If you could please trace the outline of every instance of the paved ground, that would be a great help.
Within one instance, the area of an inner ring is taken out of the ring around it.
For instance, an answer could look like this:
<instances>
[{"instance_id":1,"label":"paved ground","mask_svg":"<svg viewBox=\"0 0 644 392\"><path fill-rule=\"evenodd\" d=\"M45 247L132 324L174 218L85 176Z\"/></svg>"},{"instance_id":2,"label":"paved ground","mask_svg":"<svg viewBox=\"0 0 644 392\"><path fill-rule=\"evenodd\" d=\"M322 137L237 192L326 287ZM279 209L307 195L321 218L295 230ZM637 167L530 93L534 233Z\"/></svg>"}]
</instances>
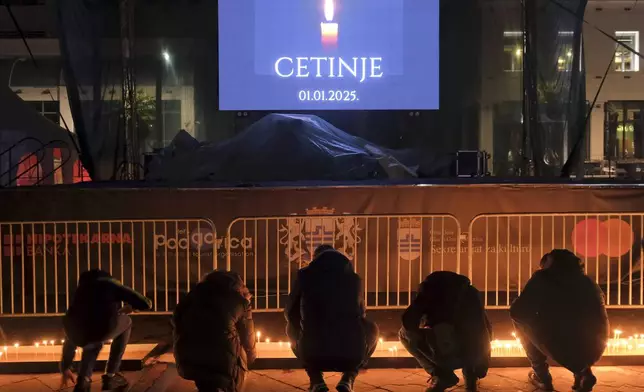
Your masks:
<instances>
[{"instance_id":1,"label":"paved ground","mask_svg":"<svg viewBox=\"0 0 644 392\"><path fill-rule=\"evenodd\" d=\"M370 370L360 375L356 385L356 392L423 392L426 378L422 371L415 369L404 369L402 370ZM130 392L195 392L193 384L179 378L173 365L159 364L140 372L126 374L131 383ZM246 392L291 392L306 391L308 381L303 371L272 371L253 371L248 378ZM594 390L600 392L633 391L644 391L644 367L603 367L597 368L595 372L599 379L599 385ZM516 368L508 369L493 369L485 380L481 380L480 391L508 392L535 391L525 382L527 369ZM25 376L13 375L11 376L0 376L0 392L47 392L56 391L59 386L59 375L31 375ZM573 378L562 369L556 368L552 371L558 391L569 391ZM329 386L334 386L338 379L338 374L329 374L327 378ZM453 389L453 391L463 391L462 385ZM98 385L92 391L99 391Z\"/></svg>"}]
</instances>

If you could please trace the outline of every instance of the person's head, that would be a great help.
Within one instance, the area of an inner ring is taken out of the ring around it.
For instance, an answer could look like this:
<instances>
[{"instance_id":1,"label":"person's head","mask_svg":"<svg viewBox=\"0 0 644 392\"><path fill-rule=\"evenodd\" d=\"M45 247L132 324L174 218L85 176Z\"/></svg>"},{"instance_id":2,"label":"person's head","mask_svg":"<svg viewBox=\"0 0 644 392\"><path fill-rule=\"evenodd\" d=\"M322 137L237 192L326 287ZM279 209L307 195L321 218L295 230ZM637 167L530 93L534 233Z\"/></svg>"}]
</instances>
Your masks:
<instances>
[{"instance_id":1,"label":"person's head","mask_svg":"<svg viewBox=\"0 0 644 392\"><path fill-rule=\"evenodd\" d=\"M80 286L93 283L102 278L111 278L111 276L108 272L98 269L93 269L82 273L79 278L78 286Z\"/></svg>"},{"instance_id":2,"label":"person's head","mask_svg":"<svg viewBox=\"0 0 644 392\"><path fill-rule=\"evenodd\" d=\"M574 271L583 271L584 265L581 259L572 252L566 249L555 249L543 256L540 262L540 269L552 269Z\"/></svg>"},{"instance_id":3,"label":"person's head","mask_svg":"<svg viewBox=\"0 0 644 392\"><path fill-rule=\"evenodd\" d=\"M319 246L315 249L313 257L316 258L322 254L323 253L329 251L335 251L335 249L333 246L326 244L324 244Z\"/></svg>"},{"instance_id":4,"label":"person's head","mask_svg":"<svg viewBox=\"0 0 644 392\"><path fill-rule=\"evenodd\" d=\"M252 296L249 290L245 285L241 277L238 273L230 271L215 270L208 273L202 278L202 282L210 282L215 284L220 287L226 287L233 291L237 292L249 302Z\"/></svg>"}]
</instances>

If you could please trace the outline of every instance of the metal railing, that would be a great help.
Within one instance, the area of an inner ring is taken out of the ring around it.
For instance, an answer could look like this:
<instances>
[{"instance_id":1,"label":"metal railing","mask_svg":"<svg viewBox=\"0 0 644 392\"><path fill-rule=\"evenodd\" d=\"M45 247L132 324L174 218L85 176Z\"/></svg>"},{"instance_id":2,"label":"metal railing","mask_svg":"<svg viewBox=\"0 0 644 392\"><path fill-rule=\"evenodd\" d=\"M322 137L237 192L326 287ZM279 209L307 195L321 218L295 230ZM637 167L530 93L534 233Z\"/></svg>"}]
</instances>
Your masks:
<instances>
[{"instance_id":1,"label":"metal railing","mask_svg":"<svg viewBox=\"0 0 644 392\"><path fill-rule=\"evenodd\" d=\"M403 308L408 306L419 284L427 274L437 270L448 270L459 272L466 266L461 266L461 232L459 223L452 215L322 215L254 218L238 218L229 225L227 236L228 249L227 268L240 273L254 295L254 310L264 312L279 311L284 307L298 270L309 263L316 247L323 244L329 244L341 251L350 259L356 272L362 277L364 286L364 299L368 308L387 309Z\"/></svg>"},{"instance_id":2,"label":"metal railing","mask_svg":"<svg viewBox=\"0 0 644 392\"><path fill-rule=\"evenodd\" d=\"M557 214L489 214L477 216L469 225L468 236L468 274L473 284L483 292L486 307L492 309L507 309L519 294L534 271L539 268L539 261L544 254L555 248L568 249L574 252L584 261L586 273L603 289L608 308L644 308L644 286L641 279L642 239L644 232L644 213L561 213Z\"/></svg>"},{"instance_id":3,"label":"metal railing","mask_svg":"<svg viewBox=\"0 0 644 392\"><path fill-rule=\"evenodd\" d=\"M369 309L399 309L408 306L422 280L432 271L447 270L468 275L476 287L482 291L487 309L507 309L538 266L541 256L554 248L571 249L585 261L586 272L605 292L607 305L612 308L644 308L644 285L640 277L643 255L644 213L577 214L491 214L478 216L471 221L467 233L462 233L459 222L451 215L299 215L292 216L237 218L227 228L225 236L218 236L213 223L204 219L68 221L54 222L0 222L0 316L41 316L60 315L66 310L81 273L92 268L102 268L127 285L143 293L153 300L152 314L167 314L173 311L178 300L189 291L206 272L221 268L239 272L254 295L253 304L256 312L278 312L284 307L298 270L310 263L316 246L330 244L346 254L363 281L365 303Z\"/></svg>"},{"instance_id":4,"label":"metal railing","mask_svg":"<svg viewBox=\"0 0 644 392\"><path fill-rule=\"evenodd\" d=\"M205 272L219 267L215 248L219 242L212 222L202 219L168 219L164 220L121 220L41 222L0 222L0 316L47 316L60 315L66 311L80 275L85 271L96 268L104 269L127 285L143 293L153 300L153 313L170 313L182 294L189 291Z\"/></svg>"},{"instance_id":5,"label":"metal railing","mask_svg":"<svg viewBox=\"0 0 644 392\"><path fill-rule=\"evenodd\" d=\"M0 153L0 158L7 154L9 162L9 167L3 171L0 171L0 180L7 176L7 181L0 181L0 187L4 182L9 186L13 186L18 180L29 174L33 170L37 171L35 178L27 176L34 181L34 186L41 185L43 181L52 176L58 171L62 171L63 166L67 164L72 158L72 154L69 149L69 144L61 140L53 140L43 144L40 140L31 137L27 137L20 140ZM43 173L41 166L47 154L47 148L58 148L67 152L67 156L60 163L47 173ZM12 164L12 152L28 142L37 142L38 148L32 150L26 154L22 155L17 163ZM24 164L30 165L26 168L24 168L19 173L20 167ZM35 163L30 163L32 157L35 157ZM15 175L11 174L15 171Z\"/></svg>"}]
</instances>

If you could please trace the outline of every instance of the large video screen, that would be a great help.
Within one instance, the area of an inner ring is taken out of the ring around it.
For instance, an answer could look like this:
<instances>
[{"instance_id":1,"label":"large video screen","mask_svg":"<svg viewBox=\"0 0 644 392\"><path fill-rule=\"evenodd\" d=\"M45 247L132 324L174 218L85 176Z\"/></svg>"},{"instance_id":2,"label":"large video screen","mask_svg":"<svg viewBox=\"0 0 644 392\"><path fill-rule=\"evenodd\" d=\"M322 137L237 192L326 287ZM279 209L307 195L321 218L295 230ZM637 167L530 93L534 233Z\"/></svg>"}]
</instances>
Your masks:
<instances>
[{"instance_id":1,"label":"large video screen","mask_svg":"<svg viewBox=\"0 0 644 392\"><path fill-rule=\"evenodd\" d=\"M297 111L302 110L426 110L439 109L439 0L219 0L219 110Z\"/></svg>"}]
</instances>

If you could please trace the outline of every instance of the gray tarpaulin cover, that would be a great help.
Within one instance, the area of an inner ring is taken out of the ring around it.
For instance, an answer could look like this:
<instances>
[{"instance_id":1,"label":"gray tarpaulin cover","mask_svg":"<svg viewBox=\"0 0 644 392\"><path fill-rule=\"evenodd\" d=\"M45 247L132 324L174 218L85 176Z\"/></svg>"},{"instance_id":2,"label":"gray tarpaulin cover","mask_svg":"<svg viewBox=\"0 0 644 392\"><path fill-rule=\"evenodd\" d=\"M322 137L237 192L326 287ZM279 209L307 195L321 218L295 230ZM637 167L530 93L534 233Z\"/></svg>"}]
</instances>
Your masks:
<instances>
[{"instance_id":1,"label":"gray tarpaulin cover","mask_svg":"<svg viewBox=\"0 0 644 392\"><path fill-rule=\"evenodd\" d=\"M201 144L185 132L179 133L168 147L151 163L147 179L153 181L182 181L205 180L227 182L253 182L319 180L360 180L376 178L408 178L416 176L413 170L404 166L385 150L362 139L348 134L316 116L310 115L271 114L263 118L235 137L218 144Z\"/></svg>"}]
</instances>

